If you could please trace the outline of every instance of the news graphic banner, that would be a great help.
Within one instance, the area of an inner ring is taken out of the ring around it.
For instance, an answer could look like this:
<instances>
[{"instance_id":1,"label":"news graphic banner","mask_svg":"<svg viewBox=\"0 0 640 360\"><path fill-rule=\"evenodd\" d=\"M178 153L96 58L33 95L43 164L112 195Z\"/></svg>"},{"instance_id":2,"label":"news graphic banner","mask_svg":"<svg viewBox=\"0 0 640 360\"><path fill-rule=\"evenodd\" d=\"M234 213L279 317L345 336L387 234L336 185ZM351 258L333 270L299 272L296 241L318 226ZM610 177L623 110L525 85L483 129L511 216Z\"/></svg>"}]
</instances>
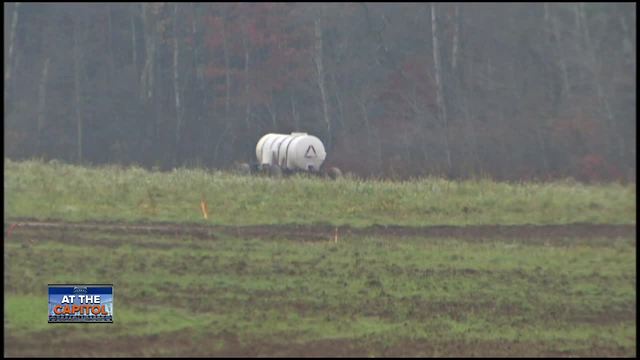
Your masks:
<instances>
[{"instance_id":1,"label":"news graphic banner","mask_svg":"<svg viewBox=\"0 0 640 360\"><path fill-rule=\"evenodd\" d=\"M83 284L79 285L61 284L48 284L48 291L49 313L48 320L49 323L112 323L114 306L113 301L113 284Z\"/></svg>"}]
</instances>

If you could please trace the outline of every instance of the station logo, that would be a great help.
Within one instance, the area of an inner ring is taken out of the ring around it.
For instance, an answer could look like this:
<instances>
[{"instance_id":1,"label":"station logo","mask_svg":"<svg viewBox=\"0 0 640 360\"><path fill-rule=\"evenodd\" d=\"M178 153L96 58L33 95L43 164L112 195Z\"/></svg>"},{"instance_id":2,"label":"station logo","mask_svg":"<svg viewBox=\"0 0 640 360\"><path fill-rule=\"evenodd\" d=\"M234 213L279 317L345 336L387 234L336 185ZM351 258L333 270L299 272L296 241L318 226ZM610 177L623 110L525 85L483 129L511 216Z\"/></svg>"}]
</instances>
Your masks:
<instances>
[{"instance_id":1,"label":"station logo","mask_svg":"<svg viewBox=\"0 0 640 360\"><path fill-rule=\"evenodd\" d=\"M48 284L48 323L113 323L113 284L87 284L81 285L59 284Z\"/></svg>"}]
</instances>

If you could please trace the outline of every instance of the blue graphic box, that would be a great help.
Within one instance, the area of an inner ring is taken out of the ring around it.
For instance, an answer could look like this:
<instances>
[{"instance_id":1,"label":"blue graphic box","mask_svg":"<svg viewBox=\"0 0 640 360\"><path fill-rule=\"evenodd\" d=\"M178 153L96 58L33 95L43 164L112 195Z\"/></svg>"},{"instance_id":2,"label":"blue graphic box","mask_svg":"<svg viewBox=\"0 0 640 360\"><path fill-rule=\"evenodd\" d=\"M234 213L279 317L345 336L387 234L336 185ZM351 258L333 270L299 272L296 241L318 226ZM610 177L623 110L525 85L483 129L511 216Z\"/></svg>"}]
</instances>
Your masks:
<instances>
[{"instance_id":1,"label":"blue graphic box","mask_svg":"<svg viewBox=\"0 0 640 360\"><path fill-rule=\"evenodd\" d=\"M113 288L113 284L48 284L48 323L112 323L114 307Z\"/></svg>"}]
</instances>

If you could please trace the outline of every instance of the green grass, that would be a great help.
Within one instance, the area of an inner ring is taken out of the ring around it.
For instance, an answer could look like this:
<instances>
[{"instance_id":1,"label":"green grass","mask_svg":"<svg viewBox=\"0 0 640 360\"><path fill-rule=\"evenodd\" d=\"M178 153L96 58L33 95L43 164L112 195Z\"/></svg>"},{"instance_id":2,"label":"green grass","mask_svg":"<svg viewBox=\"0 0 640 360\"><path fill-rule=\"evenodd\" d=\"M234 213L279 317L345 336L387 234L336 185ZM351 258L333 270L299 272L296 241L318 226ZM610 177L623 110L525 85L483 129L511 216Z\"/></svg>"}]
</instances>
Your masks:
<instances>
[{"instance_id":1,"label":"green grass","mask_svg":"<svg viewBox=\"0 0 640 360\"><path fill-rule=\"evenodd\" d=\"M339 242L239 238L218 234L211 240L172 236L136 236L66 230L41 230L19 227L5 241L5 354L14 355L295 355L448 356L493 355L634 356L636 352L636 242L634 238L456 239L369 237L342 236ZM215 171L180 169L166 173L111 166L94 168L36 161L15 162L5 159L5 216L76 221L90 220L155 221L232 225L326 223L361 227L376 224L407 225L550 224L579 223L636 224L635 184L608 184L586 185L568 180L548 183L500 183L487 180L454 181L432 178L401 182L365 181L348 178L335 181L299 176L281 179L241 176ZM114 325L100 326L89 324L46 324L46 287L47 283L113 283L115 287ZM201 195L207 199L211 219L203 221L199 207Z\"/></svg>"},{"instance_id":2,"label":"green grass","mask_svg":"<svg viewBox=\"0 0 640 360\"><path fill-rule=\"evenodd\" d=\"M240 349L265 355L288 351L308 354L317 342L341 341L342 346L361 346L354 354L381 356L386 354L431 355L473 354L538 355L553 354L576 355L636 355L636 264L635 239L589 239L568 243L560 241L545 242L510 239L478 242L473 240L363 237L343 237L339 243L247 239L222 237L214 241L175 237L120 236L84 233L39 232L21 228L5 241L5 330L9 354L49 354L64 351L73 355L71 346L55 347L62 342L113 344L104 353L158 355L223 354ZM115 324L99 326L88 324L46 325L46 283L113 283L115 287ZM194 343L179 346L166 341L176 338L185 333ZM417 350L405 344L428 345L432 347ZM324 354L339 349L327 347Z\"/></svg>"},{"instance_id":3,"label":"green grass","mask_svg":"<svg viewBox=\"0 0 640 360\"><path fill-rule=\"evenodd\" d=\"M149 221L164 221L234 225L294 223L298 224L327 223L338 225L366 226L374 224L410 225L541 224L558 224L580 222L618 224L636 224L636 184L617 184L585 185L568 180L548 183L501 183L488 180L451 181L435 178L401 182L344 179L335 181L299 176L282 179L240 176L216 171L181 169L165 173L151 172L135 167L82 167L53 162L28 161L16 162L5 159L5 212L7 217L32 217L41 219ZM209 221L202 218L199 205L203 194L207 201L210 212Z\"/></svg>"}]
</instances>

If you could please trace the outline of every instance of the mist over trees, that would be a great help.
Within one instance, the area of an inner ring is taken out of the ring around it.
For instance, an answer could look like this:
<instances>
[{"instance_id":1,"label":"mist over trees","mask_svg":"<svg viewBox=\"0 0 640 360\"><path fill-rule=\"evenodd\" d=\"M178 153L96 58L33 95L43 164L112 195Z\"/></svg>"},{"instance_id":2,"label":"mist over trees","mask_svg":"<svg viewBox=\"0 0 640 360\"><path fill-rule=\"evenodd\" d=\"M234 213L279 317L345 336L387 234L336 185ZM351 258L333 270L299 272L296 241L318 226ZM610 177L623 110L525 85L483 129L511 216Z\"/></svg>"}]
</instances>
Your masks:
<instances>
[{"instance_id":1,"label":"mist over trees","mask_svg":"<svg viewBox=\"0 0 640 360\"><path fill-rule=\"evenodd\" d=\"M257 139L269 132L307 131L323 140L328 152L327 163L358 174L399 178L428 175L454 177L489 176L499 180L571 178L583 180L636 180L636 28L635 3L474 3L349 3L96 3L92 4L4 3L5 156L16 159L39 157L83 164L121 163L168 169L178 166L229 168L233 163L253 160Z\"/></svg>"}]
</instances>

